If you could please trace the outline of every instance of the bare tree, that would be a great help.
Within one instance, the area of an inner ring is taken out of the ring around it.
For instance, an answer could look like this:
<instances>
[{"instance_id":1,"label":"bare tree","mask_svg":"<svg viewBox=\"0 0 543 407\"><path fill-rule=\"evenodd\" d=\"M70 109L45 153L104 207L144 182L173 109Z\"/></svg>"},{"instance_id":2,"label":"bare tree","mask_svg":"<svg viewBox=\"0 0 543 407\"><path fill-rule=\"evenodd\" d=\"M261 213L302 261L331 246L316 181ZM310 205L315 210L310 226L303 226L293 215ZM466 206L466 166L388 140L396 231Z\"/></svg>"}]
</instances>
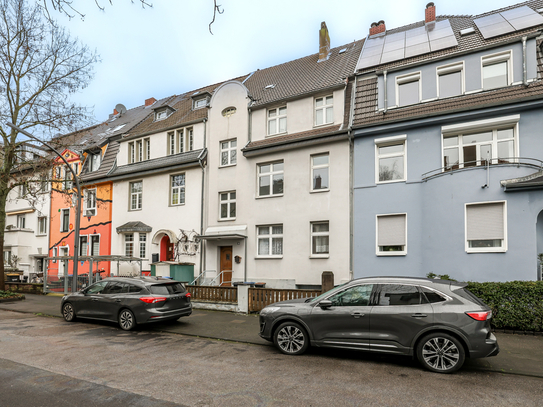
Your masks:
<instances>
[{"instance_id":1,"label":"bare tree","mask_svg":"<svg viewBox=\"0 0 543 407\"><path fill-rule=\"evenodd\" d=\"M54 134L70 131L87 123L91 118L90 111L86 108L69 102L69 95L85 88L93 77L93 66L98 58L95 52L71 38L68 32L43 15L39 5L22 0L0 0L0 133L2 146L0 146L0 253L3 253L4 239L4 232L6 224L6 204L10 191L15 188L24 186L27 199L40 191L40 186L51 165L49 160L33 155L23 154L24 146L28 144L19 137L18 132L4 125L9 122L44 139L48 139ZM0 290L4 290L4 265L0 260Z\"/></svg>"}]
</instances>

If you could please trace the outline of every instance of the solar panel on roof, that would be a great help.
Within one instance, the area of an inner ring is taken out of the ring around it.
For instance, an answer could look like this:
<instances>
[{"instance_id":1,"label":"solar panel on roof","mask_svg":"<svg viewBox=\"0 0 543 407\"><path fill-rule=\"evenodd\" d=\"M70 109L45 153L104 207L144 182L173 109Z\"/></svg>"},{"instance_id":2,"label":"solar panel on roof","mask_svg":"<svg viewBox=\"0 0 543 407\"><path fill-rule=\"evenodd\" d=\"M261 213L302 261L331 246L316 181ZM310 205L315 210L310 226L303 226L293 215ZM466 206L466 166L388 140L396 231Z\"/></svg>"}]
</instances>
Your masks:
<instances>
[{"instance_id":1,"label":"solar panel on roof","mask_svg":"<svg viewBox=\"0 0 543 407\"><path fill-rule=\"evenodd\" d=\"M405 31L368 38L365 43L357 65L357 70L395 61L402 59L405 57L411 57L458 45L452 29L449 20L443 20L438 22L415 28Z\"/></svg>"},{"instance_id":2,"label":"solar panel on roof","mask_svg":"<svg viewBox=\"0 0 543 407\"><path fill-rule=\"evenodd\" d=\"M523 6L516 8L476 19L475 18L474 22L485 39L491 38L527 28L543 24L543 16L542 16L527 6Z\"/></svg>"}]
</instances>

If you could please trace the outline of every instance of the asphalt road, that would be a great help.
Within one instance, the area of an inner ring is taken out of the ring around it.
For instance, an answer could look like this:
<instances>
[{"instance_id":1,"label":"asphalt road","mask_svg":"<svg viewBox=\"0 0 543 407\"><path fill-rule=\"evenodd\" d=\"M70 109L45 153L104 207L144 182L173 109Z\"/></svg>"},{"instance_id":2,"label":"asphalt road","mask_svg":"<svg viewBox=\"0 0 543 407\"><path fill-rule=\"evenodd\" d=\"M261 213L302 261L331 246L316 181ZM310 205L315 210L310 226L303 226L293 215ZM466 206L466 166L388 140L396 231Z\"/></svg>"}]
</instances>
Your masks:
<instances>
[{"instance_id":1,"label":"asphalt road","mask_svg":"<svg viewBox=\"0 0 543 407\"><path fill-rule=\"evenodd\" d=\"M282 355L272 347L213 340L152 331L141 328L133 332L123 332L111 324L86 322L69 324L57 318L49 318L0 310L0 407L69 406L214 406L228 407L255 406L476 406L543 406L543 379L523 376L463 370L453 375L441 375L425 371L409 358L384 357L354 352L313 349L306 355L295 357Z\"/></svg>"}]
</instances>

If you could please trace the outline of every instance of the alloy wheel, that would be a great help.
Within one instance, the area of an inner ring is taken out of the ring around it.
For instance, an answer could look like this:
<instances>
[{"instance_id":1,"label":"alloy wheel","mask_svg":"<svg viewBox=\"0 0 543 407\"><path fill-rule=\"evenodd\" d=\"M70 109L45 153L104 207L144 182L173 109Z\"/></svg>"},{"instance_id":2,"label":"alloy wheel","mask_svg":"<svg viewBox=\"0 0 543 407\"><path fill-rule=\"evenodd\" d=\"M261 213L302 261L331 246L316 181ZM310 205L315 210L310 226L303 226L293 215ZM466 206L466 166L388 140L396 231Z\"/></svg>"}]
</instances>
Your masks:
<instances>
[{"instance_id":1,"label":"alloy wheel","mask_svg":"<svg viewBox=\"0 0 543 407\"><path fill-rule=\"evenodd\" d=\"M460 352L456 344L447 338L437 336L430 339L425 342L422 348L422 357L425 364L437 371L449 371L455 368L460 359Z\"/></svg>"},{"instance_id":2,"label":"alloy wheel","mask_svg":"<svg viewBox=\"0 0 543 407\"><path fill-rule=\"evenodd\" d=\"M63 307L62 312L64 319L68 322L72 322L74 319L75 315L73 307L70 303L66 303Z\"/></svg>"},{"instance_id":3,"label":"alloy wheel","mask_svg":"<svg viewBox=\"0 0 543 407\"><path fill-rule=\"evenodd\" d=\"M277 344L284 353L295 354L299 352L304 348L305 340L305 334L301 329L296 326L291 325L287 325L280 329L277 336Z\"/></svg>"},{"instance_id":4,"label":"alloy wheel","mask_svg":"<svg viewBox=\"0 0 543 407\"><path fill-rule=\"evenodd\" d=\"M128 310L124 310L120 313L119 318L119 323L120 327L124 330L130 330L134 328L135 324L135 320L134 316L132 312Z\"/></svg>"}]
</instances>

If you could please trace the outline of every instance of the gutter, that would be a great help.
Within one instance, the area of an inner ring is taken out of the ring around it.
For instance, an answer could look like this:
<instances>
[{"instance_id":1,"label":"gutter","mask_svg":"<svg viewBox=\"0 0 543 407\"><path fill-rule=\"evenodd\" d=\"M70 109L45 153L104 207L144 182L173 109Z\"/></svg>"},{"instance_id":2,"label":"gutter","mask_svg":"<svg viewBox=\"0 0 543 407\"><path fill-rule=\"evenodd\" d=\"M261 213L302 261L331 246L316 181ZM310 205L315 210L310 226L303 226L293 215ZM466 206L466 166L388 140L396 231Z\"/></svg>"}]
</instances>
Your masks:
<instances>
[{"instance_id":1,"label":"gutter","mask_svg":"<svg viewBox=\"0 0 543 407\"><path fill-rule=\"evenodd\" d=\"M189 122L183 123L178 123L178 124L161 129L157 130L153 130L133 135L129 135L119 141L119 143L155 134L166 131L177 129L181 127L185 127L188 126L207 121L207 117L203 117L205 118L194 120Z\"/></svg>"},{"instance_id":2,"label":"gutter","mask_svg":"<svg viewBox=\"0 0 543 407\"><path fill-rule=\"evenodd\" d=\"M523 35L522 40L522 48L523 74L523 82L524 86L528 86L527 77L527 66L526 45L527 37Z\"/></svg>"},{"instance_id":3,"label":"gutter","mask_svg":"<svg viewBox=\"0 0 543 407\"><path fill-rule=\"evenodd\" d=\"M352 130L352 127L354 119L354 110L355 100L358 78L359 77L355 76L355 82L352 91L350 107L348 134L349 146L349 268L350 278L352 281L354 274L354 220L354 138Z\"/></svg>"}]
</instances>

